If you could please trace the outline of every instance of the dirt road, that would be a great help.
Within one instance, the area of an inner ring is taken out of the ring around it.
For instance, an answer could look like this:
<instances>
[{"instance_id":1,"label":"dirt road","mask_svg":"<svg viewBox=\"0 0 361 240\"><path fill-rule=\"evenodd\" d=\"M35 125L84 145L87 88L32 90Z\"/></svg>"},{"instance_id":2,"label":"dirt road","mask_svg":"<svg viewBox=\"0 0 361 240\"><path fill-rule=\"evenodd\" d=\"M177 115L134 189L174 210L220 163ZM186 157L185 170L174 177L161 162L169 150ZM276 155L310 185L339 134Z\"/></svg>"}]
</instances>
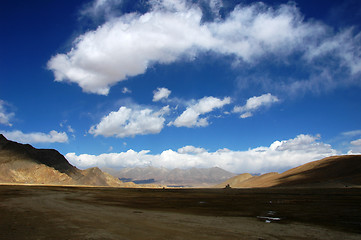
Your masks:
<instances>
[{"instance_id":1,"label":"dirt road","mask_svg":"<svg viewBox=\"0 0 361 240\"><path fill-rule=\"evenodd\" d=\"M105 188L65 187L23 186L0 186L0 239L187 239L332 239L361 239L361 213L361 189L340 190L336 189L320 190L270 190L176 189L127 189Z\"/></svg>"}]
</instances>

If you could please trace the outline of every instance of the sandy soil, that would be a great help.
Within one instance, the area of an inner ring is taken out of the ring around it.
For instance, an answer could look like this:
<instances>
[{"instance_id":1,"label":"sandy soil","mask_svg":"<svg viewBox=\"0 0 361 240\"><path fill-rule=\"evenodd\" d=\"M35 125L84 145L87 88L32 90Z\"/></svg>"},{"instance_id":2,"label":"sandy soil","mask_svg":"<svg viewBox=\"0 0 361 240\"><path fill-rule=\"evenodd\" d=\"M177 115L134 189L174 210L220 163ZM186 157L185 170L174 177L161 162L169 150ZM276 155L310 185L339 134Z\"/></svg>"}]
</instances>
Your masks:
<instances>
[{"instance_id":1,"label":"sandy soil","mask_svg":"<svg viewBox=\"0 0 361 240\"><path fill-rule=\"evenodd\" d=\"M0 239L200 239L345 239L361 239L360 225L361 221L360 209L361 189L342 190L332 189L319 191L311 190L266 190L180 189L128 189L104 188L17 186L0 186ZM270 217L281 220L267 223L265 218L258 217ZM331 221L335 216L339 216L339 220ZM351 224L344 224L345 220ZM286 206L284 210L281 206Z\"/></svg>"}]
</instances>

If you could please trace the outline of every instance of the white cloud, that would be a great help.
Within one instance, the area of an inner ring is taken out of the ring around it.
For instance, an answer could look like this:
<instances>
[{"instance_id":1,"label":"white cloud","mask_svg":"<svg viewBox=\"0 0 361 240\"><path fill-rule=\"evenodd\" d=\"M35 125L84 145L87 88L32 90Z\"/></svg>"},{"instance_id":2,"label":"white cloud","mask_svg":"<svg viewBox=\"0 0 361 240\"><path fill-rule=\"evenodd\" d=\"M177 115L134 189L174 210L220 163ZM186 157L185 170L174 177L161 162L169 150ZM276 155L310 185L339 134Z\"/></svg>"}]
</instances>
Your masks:
<instances>
[{"instance_id":1,"label":"white cloud","mask_svg":"<svg viewBox=\"0 0 361 240\"><path fill-rule=\"evenodd\" d=\"M361 139L356 139L358 140L351 141L351 144L355 146L361 146Z\"/></svg>"},{"instance_id":2,"label":"white cloud","mask_svg":"<svg viewBox=\"0 0 361 240\"><path fill-rule=\"evenodd\" d=\"M131 90L126 87L125 86L122 90L123 95L124 94L133 92Z\"/></svg>"},{"instance_id":3,"label":"white cloud","mask_svg":"<svg viewBox=\"0 0 361 240\"><path fill-rule=\"evenodd\" d=\"M97 155L82 154L78 156L74 153L69 153L65 155L65 156L71 164L73 164L80 168L86 168L94 166L106 166L113 167L126 166L130 167L141 166L146 164L150 162L154 158L150 155L146 155L150 152L145 150L138 152L131 150L126 151L128 152L114 153L109 153L105 154Z\"/></svg>"},{"instance_id":4,"label":"white cloud","mask_svg":"<svg viewBox=\"0 0 361 240\"><path fill-rule=\"evenodd\" d=\"M7 138L7 139L23 143L57 143L55 142L61 143L68 142L68 137L66 133L64 132L58 132L54 130L50 131L48 134L39 132L29 133L24 133L18 130L17 130L9 132L5 131L0 132Z\"/></svg>"},{"instance_id":5,"label":"white cloud","mask_svg":"<svg viewBox=\"0 0 361 240\"><path fill-rule=\"evenodd\" d=\"M205 168L217 166L229 171L237 173L249 172L252 173L261 173L273 171L283 171L290 168L295 167L314 160L337 154L336 150L332 149L330 145L318 141L319 136L311 136L302 134L293 139L280 141L276 141L268 147L259 147L243 151L234 151L227 149L220 149L214 152L209 152L204 149L191 146L187 146L174 151L170 149L166 150L159 154L152 155L148 150L137 152L130 150L126 152L95 155L82 154L78 156L74 153L69 153L65 156L71 163L81 168L85 168L93 166L125 167L146 166L150 164L155 167L178 168L189 168L194 167Z\"/></svg>"},{"instance_id":6,"label":"white cloud","mask_svg":"<svg viewBox=\"0 0 361 240\"><path fill-rule=\"evenodd\" d=\"M348 144L348 148L349 150L347 154L361 154L361 139L352 140L352 139L359 138L361 135L361 130L359 129L355 129L357 130L353 130L344 132L341 133L341 140L344 141L344 145L347 146Z\"/></svg>"},{"instance_id":7,"label":"white cloud","mask_svg":"<svg viewBox=\"0 0 361 240\"><path fill-rule=\"evenodd\" d=\"M342 135L347 136L351 136L349 137L361 135L361 130L353 130L351 131L343 132Z\"/></svg>"},{"instance_id":8,"label":"white cloud","mask_svg":"<svg viewBox=\"0 0 361 240\"><path fill-rule=\"evenodd\" d=\"M275 96L274 96L269 93L260 96L256 96L249 98L244 106L235 106L233 110L233 112L237 113L241 113L241 118L245 118L253 116L253 112L260 108L264 106L269 106L274 103L278 102L280 100Z\"/></svg>"},{"instance_id":9,"label":"white cloud","mask_svg":"<svg viewBox=\"0 0 361 240\"><path fill-rule=\"evenodd\" d=\"M83 17L87 17L89 16L94 19L98 19L99 18L104 17L109 20L116 16L117 15L115 9L117 9L116 6L122 5L123 1L124 0L95 0L90 4L86 4L84 8L80 12Z\"/></svg>"},{"instance_id":10,"label":"white cloud","mask_svg":"<svg viewBox=\"0 0 361 240\"><path fill-rule=\"evenodd\" d=\"M192 48L198 42L203 42L208 41L209 37L205 27L200 25L202 15L198 8L193 8L177 13L166 11L158 8L150 12L141 15L133 13L124 15L111 21L107 22L94 31L88 32L78 37L75 41L72 50L66 54L59 54L50 59L48 63L48 68L54 71L55 81L68 81L77 83L85 92L107 95L109 91L110 86L129 77L143 74L151 63L160 63L165 64L173 62Z\"/></svg>"},{"instance_id":11,"label":"white cloud","mask_svg":"<svg viewBox=\"0 0 361 240\"><path fill-rule=\"evenodd\" d=\"M254 115L250 112L247 112L242 114L241 113L240 118L244 118L242 119L246 118L251 117Z\"/></svg>"},{"instance_id":12,"label":"white cloud","mask_svg":"<svg viewBox=\"0 0 361 240\"><path fill-rule=\"evenodd\" d=\"M151 109L147 108L142 109L138 106L134 109L122 106L118 111L114 111L110 112L107 116L104 116L98 124L91 127L89 133L93 134L96 136L101 135L106 137L115 136L121 138L138 135L153 134L159 133L163 128L165 120L163 116L169 112L169 106L165 106L160 110L156 112Z\"/></svg>"},{"instance_id":13,"label":"white cloud","mask_svg":"<svg viewBox=\"0 0 361 240\"><path fill-rule=\"evenodd\" d=\"M294 4L284 4L277 7L271 7L262 3L256 3L249 5L238 5L225 19L219 18L212 22L202 22L203 13L199 7L184 0L162 0L158 1L150 1L151 7L150 11L144 14L134 13L125 14L119 17L113 17L95 30L87 32L76 38L70 51L64 54L57 54L48 61L48 68L53 71L56 81L67 81L76 83L86 92L107 95L111 86L130 77L144 73L154 63L169 64L183 58L193 59L199 52L210 51L226 55L232 55L241 62L255 62L265 56L274 55L281 59L285 59L292 54L297 53L304 60L317 65L317 60L329 54L339 60L343 66L351 70L352 75L361 72L360 48L361 34L354 35L352 30L344 30L338 33L333 33L330 27L314 21L306 22ZM91 9L95 11L114 5L114 1L98 0ZM220 1L210 1L211 11L217 11L221 6Z\"/></svg>"},{"instance_id":14,"label":"white cloud","mask_svg":"<svg viewBox=\"0 0 361 240\"><path fill-rule=\"evenodd\" d=\"M197 154L201 153L206 152L206 149L202 148L199 148L189 145L178 149L177 152L181 154L190 154L192 153Z\"/></svg>"},{"instance_id":15,"label":"white cloud","mask_svg":"<svg viewBox=\"0 0 361 240\"><path fill-rule=\"evenodd\" d=\"M4 101L0 99L0 124L6 125L8 126L12 126L11 121L10 123L11 118L13 118L15 114L6 110L6 105L8 104Z\"/></svg>"},{"instance_id":16,"label":"white cloud","mask_svg":"<svg viewBox=\"0 0 361 240\"><path fill-rule=\"evenodd\" d=\"M59 126L62 128L66 128L68 133L72 133L72 135L75 139L75 134L74 136L75 131L72 127L72 126L66 123L69 121L65 120L62 120L64 121L60 122Z\"/></svg>"},{"instance_id":17,"label":"white cloud","mask_svg":"<svg viewBox=\"0 0 361 240\"><path fill-rule=\"evenodd\" d=\"M174 122L170 122L169 125L173 125L177 127L203 127L208 125L209 124L207 118L200 118L201 115L208 113L214 110L215 109L223 107L225 105L230 103L231 101L230 97L226 97L222 100L218 98L212 97L204 97L197 102L188 107L187 108L180 116L176 118Z\"/></svg>"},{"instance_id":18,"label":"white cloud","mask_svg":"<svg viewBox=\"0 0 361 240\"><path fill-rule=\"evenodd\" d=\"M67 128L68 132L73 133L76 131L70 126L72 125L68 125Z\"/></svg>"},{"instance_id":19,"label":"white cloud","mask_svg":"<svg viewBox=\"0 0 361 240\"><path fill-rule=\"evenodd\" d=\"M350 142L350 152L349 150L348 154L361 154L361 139L356 139L358 140L354 140Z\"/></svg>"},{"instance_id":20,"label":"white cloud","mask_svg":"<svg viewBox=\"0 0 361 240\"><path fill-rule=\"evenodd\" d=\"M171 93L172 92L168 89L166 88L157 88L157 90L152 93L154 93L153 98L153 102L155 102L159 101L163 99L167 99Z\"/></svg>"},{"instance_id":21,"label":"white cloud","mask_svg":"<svg viewBox=\"0 0 361 240\"><path fill-rule=\"evenodd\" d=\"M223 2L219 0L209 0L209 6L213 14L218 21L220 18L220 13L219 13L221 9L223 6Z\"/></svg>"},{"instance_id":22,"label":"white cloud","mask_svg":"<svg viewBox=\"0 0 361 240\"><path fill-rule=\"evenodd\" d=\"M309 51L306 52L305 56L308 60L312 60L316 58L332 55L335 56L335 55L339 57L341 61L341 65L349 68L352 74L355 74L361 72L361 65L360 50L359 46L361 39L361 33L358 33L355 37L353 33L354 29L350 28L345 30L327 38L318 45L309 45Z\"/></svg>"}]
</instances>

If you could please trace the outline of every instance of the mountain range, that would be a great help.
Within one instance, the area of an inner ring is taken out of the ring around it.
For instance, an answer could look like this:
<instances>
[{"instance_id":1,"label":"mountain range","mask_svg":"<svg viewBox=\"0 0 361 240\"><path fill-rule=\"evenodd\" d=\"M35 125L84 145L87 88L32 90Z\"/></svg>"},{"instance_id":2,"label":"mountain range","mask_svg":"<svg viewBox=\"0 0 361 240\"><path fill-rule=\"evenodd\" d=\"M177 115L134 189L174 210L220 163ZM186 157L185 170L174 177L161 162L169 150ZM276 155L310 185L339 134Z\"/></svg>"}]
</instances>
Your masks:
<instances>
[{"instance_id":1,"label":"mountain range","mask_svg":"<svg viewBox=\"0 0 361 240\"><path fill-rule=\"evenodd\" d=\"M334 156L311 162L289 170L280 174L276 172L267 173L259 176L254 176L248 173L241 174L231 178L224 182L215 186L216 187L224 187L229 184L230 187L242 188L283 187L346 187L361 186L361 155L343 155L341 156Z\"/></svg>"},{"instance_id":2,"label":"mountain range","mask_svg":"<svg viewBox=\"0 0 361 240\"><path fill-rule=\"evenodd\" d=\"M22 144L8 140L0 133L0 183L38 184L72 185L110 186L117 187L130 187L136 185L132 183L124 183L109 174L102 171L98 168L90 168L85 170L81 170L73 166L57 151L53 149L37 149L28 144Z\"/></svg>"},{"instance_id":3,"label":"mountain range","mask_svg":"<svg viewBox=\"0 0 361 240\"><path fill-rule=\"evenodd\" d=\"M273 172L260 175L254 175L247 173L236 175L217 167L201 169L197 168L185 169L173 169L157 168L150 166L143 168L126 168L118 170L110 169L101 170L97 167L81 170L71 165L64 156L54 149L37 149L28 144L22 144L8 140L0 133L0 183L31 184L74 185L125 187L158 187L162 186L187 187L211 187L222 188L228 185L235 188L293 187L350 187L361 186L361 155L346 155L329 157L308 163L281 173Z\"/></svg>"},{"instance_id":4,"label":"mountain range","mask_svg":"<svg viewBox=\"0 0 361 240\"><path fill-rule=\"evenodd\" d=\"M102 170L118 178L123 181L131 181L138 184L156 184L164 186L197 187L209 187L218 183L225 181L230 178L236 175L236 174L229 172L218 167L206 168L197 168L183 169L177 168L173 169L159 168L151 166L145 167L125 168L117 170L106 168L102 168Z\"/></svg>"}]
</instances>

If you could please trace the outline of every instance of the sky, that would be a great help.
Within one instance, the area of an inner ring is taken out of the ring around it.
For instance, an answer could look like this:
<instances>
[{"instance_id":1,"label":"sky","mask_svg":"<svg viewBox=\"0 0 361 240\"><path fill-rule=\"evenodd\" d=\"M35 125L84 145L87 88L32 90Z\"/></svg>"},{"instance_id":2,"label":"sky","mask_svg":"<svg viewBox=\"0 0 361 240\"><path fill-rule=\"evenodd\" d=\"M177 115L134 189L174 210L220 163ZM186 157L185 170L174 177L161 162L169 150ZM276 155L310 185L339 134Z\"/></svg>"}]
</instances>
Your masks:
<instances>
[{"instance_id":1,"label":"sky","mask_svg":"<svg viewBox=\"0 0 361 240\"><path fill-rule=\"evenodd\" d=\"M0 9L0 133L10 140L30 144L38 148L54 148L67 157L70 163L82 169L95 166L116 168L149 166L171 168L207 168L216 166L235 173L263 173L273 171L281 172L292 167L333 155L361 154L361 2L357 0L335 1L317 0L307 1L185 0L102 0L86 1L4 0Z\"/></svg>"}]
</instances>

